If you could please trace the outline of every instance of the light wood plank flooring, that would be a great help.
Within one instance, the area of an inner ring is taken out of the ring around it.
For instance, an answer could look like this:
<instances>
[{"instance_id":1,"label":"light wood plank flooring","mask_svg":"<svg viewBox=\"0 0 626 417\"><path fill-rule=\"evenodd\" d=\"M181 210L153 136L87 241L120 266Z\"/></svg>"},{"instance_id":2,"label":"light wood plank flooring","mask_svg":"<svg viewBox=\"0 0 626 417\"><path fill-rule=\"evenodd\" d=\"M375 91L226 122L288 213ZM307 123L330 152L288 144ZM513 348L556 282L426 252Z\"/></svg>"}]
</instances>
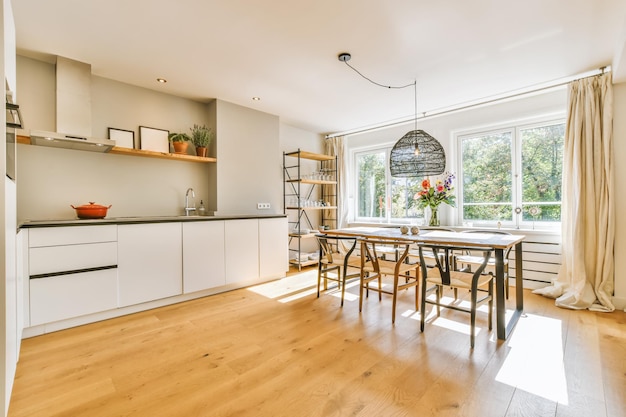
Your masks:
<instances>
[{"instance_id":1,"label":"light wood plank flooring","mask_svg":"<svg viewBox=\"0 0 626 417\"><path fill-rule=\"evenodd\" d=\"M396 325L391 324L391 299L373 296L364 302L364 312L358 313L358 286L349 287L343 309L334 289L315 297L315 270L308 270L274 282L24 340L8 416L12 417L33 416L151 416L193 417L198 416L482 416L548 416L613 417L626 416L626 312L608 314L558 309L551 300L525 292L525 313L510 339L500 343L486 328L486 314L478 313L476 349L469 349L469 315L444 309L440 318L428 322L424 333L419 332L419 315L413 309L413 289L399 295Z\"/></svg>"}]
</instances>

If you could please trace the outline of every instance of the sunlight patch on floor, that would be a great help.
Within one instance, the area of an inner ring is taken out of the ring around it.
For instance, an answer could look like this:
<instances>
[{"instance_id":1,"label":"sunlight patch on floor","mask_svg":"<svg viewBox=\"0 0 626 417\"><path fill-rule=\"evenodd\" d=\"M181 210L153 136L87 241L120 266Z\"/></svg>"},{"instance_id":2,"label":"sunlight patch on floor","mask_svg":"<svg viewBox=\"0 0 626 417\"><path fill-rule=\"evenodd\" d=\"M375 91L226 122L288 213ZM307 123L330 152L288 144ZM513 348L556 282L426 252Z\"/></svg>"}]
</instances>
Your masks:
<instances>
[{"instance_id":1,"label":"sunlight patch on floor","mask_svg":"<svg viewBox=\"0 0 626 417\"><path fill-rule=\"evenodd\" d=\"M529 314L521 317L517 324L508 344L510 351L496 378L497 381L516 387L530 393L564 405L568 404L567 386L563 361L562 324L559 320Z\"/></svg>"},{"instance_id":2,"label":"sunlight patch on floor","mask_svg":"<svg viewBox=\"0 0 626 417\"><path fill-rule=\"evenodd\" d=\"M316 295L318 289L314 288L313 289L309 289L295 293L292 294L282 298L280 298L277 300L281 303L286 303L302 298L312 295Z\"/></svg>"},{"instance_id":3,"label":"sunlight patch on floor","mask_svg":"<svg viewBox=\"0 0 626 417\"><path fill-rule=\"evenodd\" d=\"M305 295L311 294L311 287L314 294L316 292L317 278L317 270L312 270L288 276L284 278L253 286L247 288L248 290L256 293L271 299L275 299L303 292L308 292Z\"/></svg>"},{"instance_id":4,"label":"sunlight patch on floor","mask_svg":"<svg viewBox=\"0 0 626 417\"><path fill-rule=\"evenodd\" d=\"M402 317L404 317L412 319L418 321L420 320L420 315L418 311L409 309L402 313L401 314Z\"/></svg>"}]
</instances>

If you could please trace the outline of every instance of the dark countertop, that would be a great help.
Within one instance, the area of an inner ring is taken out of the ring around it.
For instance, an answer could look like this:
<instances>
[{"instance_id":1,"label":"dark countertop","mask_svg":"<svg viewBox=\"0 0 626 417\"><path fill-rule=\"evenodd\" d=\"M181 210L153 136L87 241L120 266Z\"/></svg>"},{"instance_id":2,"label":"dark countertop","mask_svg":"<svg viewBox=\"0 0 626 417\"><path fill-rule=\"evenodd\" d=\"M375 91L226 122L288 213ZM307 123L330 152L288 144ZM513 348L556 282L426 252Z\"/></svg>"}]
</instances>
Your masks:
<instances>
[{"instance_id":1,"label":"dark countertop","mask_svg":"<svg viewBox=\"0 0 626 417\"><path fill-rule=\"evenodd\" d=\"M151 223L181 222L198 221L211 221L226 220L249 219L280 218L287 216L283 214L266 214L264 215L255 214L251 215L205 216L144 216L114 217L106 217L103 219L75 219L53 220L43 220L23 221L17 227L22 228L53 227L64 226L106 225L115 224L128 224Z\"/></svg>"}]
</instances>

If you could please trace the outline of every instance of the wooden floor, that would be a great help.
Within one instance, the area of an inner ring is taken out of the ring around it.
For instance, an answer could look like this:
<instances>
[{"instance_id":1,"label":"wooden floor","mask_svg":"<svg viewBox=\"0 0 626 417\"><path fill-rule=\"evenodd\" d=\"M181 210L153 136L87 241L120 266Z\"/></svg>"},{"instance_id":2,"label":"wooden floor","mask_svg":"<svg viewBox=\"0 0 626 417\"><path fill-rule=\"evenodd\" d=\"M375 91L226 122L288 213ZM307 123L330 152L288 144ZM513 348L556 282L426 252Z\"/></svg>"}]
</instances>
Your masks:
<instances>
[{"instance_id":1,"label":"wooden floor","mask_svg":"<svg viewBox=\"0 0 626 417\"><path fill-rule=\"evenodd\" d=\"M358 287L349 288L344 309L334 289L317 298L314 291L315 271L308 270L262 286L235 291L24 340L9 412L10 417L33 416L151 416L193 417L198 416L423 416L554 416L617 417L626 415L626 312L606 314L555 308L554 301L525 292L525 312L509 341L494 341L494 333L486 329L486 314L478 314L476 348L469 349L468 315L450 310L437 319L429 318L424 334L419 332L419 315L413 309L413 290L400 294L396 325L391 324L391 299L371 297L364 302L364 312L358 313Z\"/></svg>"}]
</instances>

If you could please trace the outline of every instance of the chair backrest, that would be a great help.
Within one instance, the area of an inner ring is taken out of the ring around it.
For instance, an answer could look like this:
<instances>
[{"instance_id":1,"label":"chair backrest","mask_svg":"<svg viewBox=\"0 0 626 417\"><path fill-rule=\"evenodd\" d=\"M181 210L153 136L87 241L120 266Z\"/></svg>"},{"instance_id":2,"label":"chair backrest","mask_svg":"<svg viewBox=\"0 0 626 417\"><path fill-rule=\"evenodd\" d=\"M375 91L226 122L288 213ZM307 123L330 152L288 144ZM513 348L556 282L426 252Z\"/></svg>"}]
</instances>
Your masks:
<instances>
[{"instance_id":1,"label":"chair backrest","mask_svg":"<svg viewBox=\"0 0 626 417\"><path fill-rule=\"evenodd\" d=\"M428 277L428 266L424 258L424 250L432 250L433 255L436 263L435 267L437 268L443 285L450 285L452 268L451 261L452 256L450 255L455 251L465 251L469 250L480 251L483 257L483 262L472 273L475 279L480 276L486 267L491 256L492 248L471 248L459 246L454 246L430 244L419 244L420 266L423 277Z\"/></svg>"},{"instance_id":2,"label":"chair backrest","mask_svg":"<svg viewBox=\"0 0 626 417\"><path fill-rule=\"evenodd\" d=\"M361 246L361 266L364 267L366 263L371 262L373 270L380 273L380 267L381 255L389 252L388 248L395 248L397 255L394 261L395 263L395 273L398 274L401 265L408 256L410 246L414 243L404 240L368 238L360 238Z\"/></svg>"},{"instance_id":3,"label":"chair backrest","mask_svg":"<svg viewBox=\"0 0 626 417\"><path fill-rule=\"evenodd\" d=\"M473 233L490 234L511 235L513 235L510 233L505 231L488 229L486 230L465 230L460 232L463 233ZM504 253L504 259L508 259L512 247L508 247Z\"/></svg>"},{"instance_id":4,"label":"chair backrest","mask_svg":"<svg viewBox=\"0 0 626 417\"><path fill-rule=\"evenodd\" d=\"M340 236L321 234L316 234L315 236L319 244L320 252L320 259L325 258L328 263L334 263L335 261L333 257L336 254L342 254L341 258L346 259L349 257L356 248L357 238L350 236Z\"/></svg>"}]
</instances>

